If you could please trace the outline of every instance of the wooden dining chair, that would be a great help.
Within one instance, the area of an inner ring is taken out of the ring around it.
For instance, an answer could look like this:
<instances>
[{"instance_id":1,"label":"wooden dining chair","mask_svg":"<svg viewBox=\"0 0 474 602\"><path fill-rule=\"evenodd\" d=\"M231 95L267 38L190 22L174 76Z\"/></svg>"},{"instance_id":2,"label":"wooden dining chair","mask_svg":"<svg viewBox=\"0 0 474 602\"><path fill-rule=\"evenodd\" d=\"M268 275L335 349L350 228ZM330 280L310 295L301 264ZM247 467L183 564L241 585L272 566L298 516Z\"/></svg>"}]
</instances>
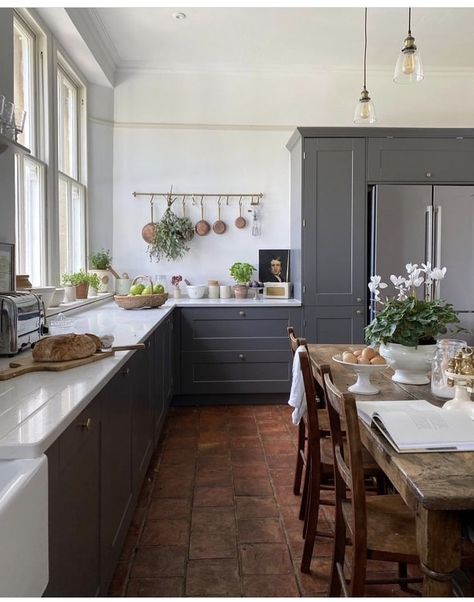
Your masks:
<instances>
[{"instance_id":1,"label":"wooden dining chair","mask_svg":"<svg viewBox=\"0 0 474 602\"><path fill-rule=\"evenodd\" d=\"M339 596L342 591L345 596L359 597L364 595L366 584L399 583L403 589L407 590L407 584L422 581L418 578L407 578L406 565L412 563L419 564L416 542L415 515L405 504L399 495L366 496L363 456L355 398L351 395L341 393L333 383L329 373L324 373L324 383L326 388L331 437L335 462L335 501L336 505L335 536L330 582L329 596ZM367 559L395 562L399 563L399 576L395 579L366 580L367 566ZM350 565L350 576L347 584L344 573L344 565L347 535L352 545L352 557ZM344 421L346 436L342 432L341 421ZM343 444L347 438L347 445Z\"/></svg>"}]
</instances>

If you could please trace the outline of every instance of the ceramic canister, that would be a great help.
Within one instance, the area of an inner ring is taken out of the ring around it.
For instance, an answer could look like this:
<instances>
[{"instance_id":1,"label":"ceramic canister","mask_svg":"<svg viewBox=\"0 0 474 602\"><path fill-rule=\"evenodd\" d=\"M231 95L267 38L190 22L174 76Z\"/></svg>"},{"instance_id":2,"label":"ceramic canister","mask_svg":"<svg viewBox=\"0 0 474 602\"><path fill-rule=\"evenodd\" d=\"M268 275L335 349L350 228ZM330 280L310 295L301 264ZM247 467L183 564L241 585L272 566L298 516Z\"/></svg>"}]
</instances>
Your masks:
<instances>
[{"instance_id":1,"label":"ceramic canister","mask_svg":"<svg viewBox=\"0 0 474 602\"><path fill-rule=\"evenodd\" d=\"M230 285L220 285L220 298L226 299L231 297L231 289Z\"/></svg>"},{"instance_id":2,"label":"ceramic canister","mask_svg":"<svg viewBox=\"0 0 474 602\"><path fill-rule=\"evenodd\" d=\"M115 283L116 294L121 295L126 295L130 292L130 288L132 283L132 280L128 278L116 278Z\"/></svg>"}]
</instances>

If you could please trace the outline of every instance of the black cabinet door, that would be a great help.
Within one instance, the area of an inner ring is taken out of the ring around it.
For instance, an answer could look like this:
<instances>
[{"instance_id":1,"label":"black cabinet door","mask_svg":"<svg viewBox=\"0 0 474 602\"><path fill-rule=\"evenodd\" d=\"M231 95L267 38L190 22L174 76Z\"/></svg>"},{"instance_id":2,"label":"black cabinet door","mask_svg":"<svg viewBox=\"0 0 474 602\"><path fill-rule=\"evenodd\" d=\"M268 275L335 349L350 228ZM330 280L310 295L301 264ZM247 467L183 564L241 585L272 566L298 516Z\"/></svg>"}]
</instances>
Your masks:
<instances>
[{"instance_id":1,"label":"black cabinet door","mask_svg":"<svg viewBox=\"0 0 474 602\"><path fill-rule=\"evenodd\" d=\"M112 379L99 395L102 403L101 454L100 554L101 560L101 593L106 593L123 545L131 516L133 491L132 485L131 446L132 404L130 369L127 363Z\"/></svg>"},{"instance_id":2,"label":"black cabinet door","mask_svg":"<svg viewBox=\"0 0 474 602\"><path fill-rule=\"evenodd\" d=\"M147 470L153 450L153 411L151 395L152 375L154 368L154 340L152 336L145 343L146 347L145 351L136 351L127 364L130 371L130 390L132 401L132 440L131 444L132 460L132 470L133 490L137 496Z\"/></svg>"},{"instance_id":3,"label":"black cabinet door","mask_svg":"<svg viewBox=\"0 0 474 602\"><path fill-rule=\"evenodd\" d=\"M153 434L155 446L158 441L165 418L165 376L164 371L166 350L165 323L159 325L153 334L153 352L152 389L151 395L152 409L152 420L154 427L154 432Z\"/></svg>"},{"instance_id":4,"label":"black cabinet door","mask_svg":"<svg viewBox=\"0 0 474 602\"><path fill-rule=\"evenodd\" d=\"M304 326L303 335L309 343L354 344L364 342L364 328L367 322L366 309L358 306L338 307L305 306L303 310L304 316Z\"/></svg>"},{"instance_id":5,"label":"black cabinet door","mask_svg":"<svg viewBox=\"0 0 474 602\"><path fill-rule=\"evenodd\" d=\"M302 283L303 287L303 301L305 305L342 306L365 305L366 291L366 245L367 193L365 159L365 138L348 139L308 138L304 143L305 153L303 187Z\"/></svg>"},{"instance_id":6,"label":"black cabinet door","mask_svg":"<svg viewBox=\"0 0 474 602\"><path fill-rule=\"evenodd\" d=\"M421 138L371 138L368 142L368 178L370 182L403 183L444 183L471 183L473 179L474 157L474 139Z\"/></svg>"},{"instance_id":7,"label":"black cabinet door","mask_svg":"<svg viewBox=\"0 0 474 602\"><path fill-rule=\"evenodd\" d=\"M99 450L100 428L100 403L95 399L64 432L47 451L49 478L49 582L44 595L48 597L89 597L97 595L99 588Z\"/></svg>"}]
</instances>

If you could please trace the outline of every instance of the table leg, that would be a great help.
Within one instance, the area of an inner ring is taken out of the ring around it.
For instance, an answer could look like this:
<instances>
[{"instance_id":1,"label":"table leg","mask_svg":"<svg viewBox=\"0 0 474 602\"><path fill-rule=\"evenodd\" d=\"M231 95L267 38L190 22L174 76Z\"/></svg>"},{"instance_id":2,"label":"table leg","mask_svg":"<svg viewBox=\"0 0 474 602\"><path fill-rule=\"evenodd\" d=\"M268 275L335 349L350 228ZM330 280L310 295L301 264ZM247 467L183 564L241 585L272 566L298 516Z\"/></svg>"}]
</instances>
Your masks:
<instances>
[{"instance_id":1,"label":"table leg","mask_svg":"<svg viewBox=\"0 0 474 602\"><path fill-rule=\"evenodd\" d=\"M456 512L446 512L419 508L416 515L417 533L417 544L420 557L421 567L424 574L423 587L423 597L452 597L452 573L461 565L461 528L459 516Z\"/></svg>"}]
</instances>

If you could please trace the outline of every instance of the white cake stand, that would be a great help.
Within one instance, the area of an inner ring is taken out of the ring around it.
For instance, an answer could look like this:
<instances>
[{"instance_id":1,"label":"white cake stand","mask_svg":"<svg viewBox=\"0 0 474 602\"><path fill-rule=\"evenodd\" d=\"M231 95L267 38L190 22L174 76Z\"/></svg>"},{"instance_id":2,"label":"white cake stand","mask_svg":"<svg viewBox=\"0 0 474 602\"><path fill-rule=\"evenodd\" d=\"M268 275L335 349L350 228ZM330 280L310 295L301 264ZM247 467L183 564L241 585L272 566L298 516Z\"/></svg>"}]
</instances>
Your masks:
<instances>
[{"instance_id":1,"label":"white cake stand","mask_svg":"<svg viewBox=\"0 0 474 602\"><path fill-rule=\"evenodd\" d=\"M466 413L470 418L474 420L474 404L471 400L471 394L469 389L474 381L474 376L458 374L446 371L445 373L448 379L452 379L455 383L454 388L454 398L446 402L442 406L444 410L453 411L460 411Z\"/></svg>"},{"instance_id":2,"label":"white cake stand","mask_svg":"<svg viewBox=\"0 0 474 602\"><path fill-rule=\"evenodd\" d=\"M346 368L352 370L357 375L357 379L356 383L348 387L348 391L363 395L374 395L379 393L380 389L370 382L370 376L375 373L385 370L388 366L387 364L358 364L342 361L342 354L336 354L332 359Z\"/></svg>"}]
</instances>

